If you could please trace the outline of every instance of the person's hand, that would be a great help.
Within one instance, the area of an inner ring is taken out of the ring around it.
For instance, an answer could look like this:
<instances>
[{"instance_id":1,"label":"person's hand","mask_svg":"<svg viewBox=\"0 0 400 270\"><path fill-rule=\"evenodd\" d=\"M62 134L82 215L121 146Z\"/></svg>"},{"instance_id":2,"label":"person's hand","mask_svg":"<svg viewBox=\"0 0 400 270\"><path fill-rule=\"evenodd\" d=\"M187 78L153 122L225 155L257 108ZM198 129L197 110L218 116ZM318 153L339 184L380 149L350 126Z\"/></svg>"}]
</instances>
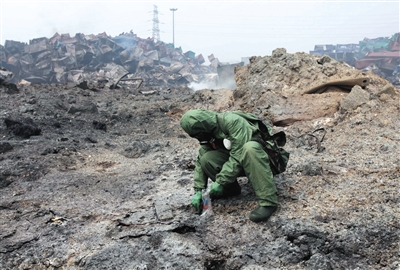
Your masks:
<instances>
[{"instance_id":1,"label":"person's hand","mask_svg":"<svg viewBox=\"0 0 400 270\"><path fill-rule=\"evenodd\" d=\"M197 191L193 196L191 201L191 205L194 206L198 214L199 212L199 215L202 211L202 193L201 191Z\"/></svg>"},{"instance_id":2,"label":"person's hand","mask_svg":"<svg viewBox=\"0 0 400 270\"><path fill-rule=\"evenodd\" d=\"M216 182L215 182L211 185L209 194L212 199L222 198L223 196L224 189L222 185L221 185Z\"/></svg>"}]
</instances>

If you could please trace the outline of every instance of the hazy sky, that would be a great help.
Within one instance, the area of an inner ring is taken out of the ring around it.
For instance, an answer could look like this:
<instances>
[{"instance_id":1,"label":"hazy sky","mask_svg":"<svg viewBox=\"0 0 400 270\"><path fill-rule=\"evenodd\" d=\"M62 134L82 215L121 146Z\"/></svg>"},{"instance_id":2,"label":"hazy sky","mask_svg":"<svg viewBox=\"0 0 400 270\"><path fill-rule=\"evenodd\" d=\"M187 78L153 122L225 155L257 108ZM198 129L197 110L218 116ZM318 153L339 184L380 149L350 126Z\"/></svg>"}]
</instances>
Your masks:
<instances>
[{"instance_id":1,"label":"hazy sky","mask_svg":"<svg viewBox=\"0 0 400 270\"><path fill-rule=\"evenodd\" d=\"M357 43L365 38L389 37L400 31L400 0L363 1L359 0L347 1L266 1L127 1L73 1L0 0L0 36L2 45L8 40L26 42L39 37L52 37L56 32L73 36L77 33L90 34L106 33L113 37L131 30L141 38L153 37L154 4L158 10L158 27L161 41L168 43L173 42L173 13L170 9L175 7L174 26L175 46L182 48L184 52L190 50L203 55L205 59L212 53L223 62L239 62L241 57L270 55L275 48L285 48L289 53L313 51L315 45Z\"/></svg>"}]
</instances>

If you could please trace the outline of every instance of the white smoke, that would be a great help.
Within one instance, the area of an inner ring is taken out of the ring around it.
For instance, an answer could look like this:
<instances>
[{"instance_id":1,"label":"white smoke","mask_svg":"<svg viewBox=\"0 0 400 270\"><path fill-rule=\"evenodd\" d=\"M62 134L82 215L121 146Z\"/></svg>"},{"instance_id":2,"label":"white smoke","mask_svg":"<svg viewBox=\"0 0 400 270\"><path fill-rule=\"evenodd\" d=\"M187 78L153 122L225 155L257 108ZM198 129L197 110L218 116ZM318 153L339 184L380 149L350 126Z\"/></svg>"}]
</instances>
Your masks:
<instances>
[{"instance_id":1,"label":"white smoke","mask_svg":"<svg viewBox=\"0 0 400 270\"><path fill-rule=\"evenodd\" d=\"M187 86L190 88L194 91L196 91L206 89L211 89L215 90L220 89L228 89L235 90L236 88L236 84L234 80L234 78L225 78L225 80L221 80L218 76L217 74L209 74L205 82L198 83L194 82L192 82Z\"/></svg>"},{"instance_id":2,"label":"white smoke","mask_svg":"<svg viewBox=\"0 0 400 270\"><path fill-rule=\"evenodd\" d=\"M189 84L188 87L194 91L196 91L206 89L215 89L215 84L209 83L197 83L193 82Z\"/></svg>"}]
</instances>

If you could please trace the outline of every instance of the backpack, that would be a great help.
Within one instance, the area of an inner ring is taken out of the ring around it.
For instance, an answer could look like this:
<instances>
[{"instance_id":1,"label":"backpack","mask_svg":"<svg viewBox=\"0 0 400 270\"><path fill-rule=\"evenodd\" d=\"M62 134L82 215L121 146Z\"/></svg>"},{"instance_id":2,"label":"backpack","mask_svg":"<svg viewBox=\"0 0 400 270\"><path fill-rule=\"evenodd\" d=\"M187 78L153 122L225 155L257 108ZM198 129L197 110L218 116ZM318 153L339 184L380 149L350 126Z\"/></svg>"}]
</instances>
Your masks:
<instances>
[{"instance_id":1,"label":"backpack","mask_svg":"<svg viewBox=\"0 0 400 270\"><path fill-rule=\"evenodd\" d=\"M272 135L271 134L272 130L269 126L265 124L263 120L251 113L246 113L242 111L234 111L232 112L244 118L249 122L254 124L257 123L261 134L262 139L256 141L263 145L264 149L268 155L270 160L270 166L273 173L275 175L279 174L285 171L290 157L290 153L286 151L283 147L286 143L286 136L285 132L281 131Z\"/></svg>"}]
</instances>

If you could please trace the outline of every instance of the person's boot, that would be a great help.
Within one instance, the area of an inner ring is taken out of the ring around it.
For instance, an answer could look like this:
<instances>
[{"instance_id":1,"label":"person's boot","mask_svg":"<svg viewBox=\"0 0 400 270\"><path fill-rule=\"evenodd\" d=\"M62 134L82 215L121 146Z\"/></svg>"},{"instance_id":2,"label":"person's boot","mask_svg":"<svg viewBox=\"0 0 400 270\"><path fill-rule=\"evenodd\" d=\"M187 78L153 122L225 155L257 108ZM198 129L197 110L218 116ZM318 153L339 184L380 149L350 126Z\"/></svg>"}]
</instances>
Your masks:
<instances>
[{"instance_id":1,"label":"person's boot","mask_svg":"<svg viewBox=\"0 0 400 270\"><path fill-rule=\"evenodd\" d=\"M251 213L249 217L250 220L254 222L256 222L267 221L277 209L277 206L260 206L251 212Z\"/></svg>"},{"instance_id":2,"label":"person's boot","mask_svg":"<svg viewBox=\"0 0 400 270\"><path fill-rule=\"evenodd\" d=\"M235 182L229 185L226 185L224 188L223 197L228 197L237 196L241 194L241 188L240 184L236 181Z\"/></svg>"}]
</instances>

